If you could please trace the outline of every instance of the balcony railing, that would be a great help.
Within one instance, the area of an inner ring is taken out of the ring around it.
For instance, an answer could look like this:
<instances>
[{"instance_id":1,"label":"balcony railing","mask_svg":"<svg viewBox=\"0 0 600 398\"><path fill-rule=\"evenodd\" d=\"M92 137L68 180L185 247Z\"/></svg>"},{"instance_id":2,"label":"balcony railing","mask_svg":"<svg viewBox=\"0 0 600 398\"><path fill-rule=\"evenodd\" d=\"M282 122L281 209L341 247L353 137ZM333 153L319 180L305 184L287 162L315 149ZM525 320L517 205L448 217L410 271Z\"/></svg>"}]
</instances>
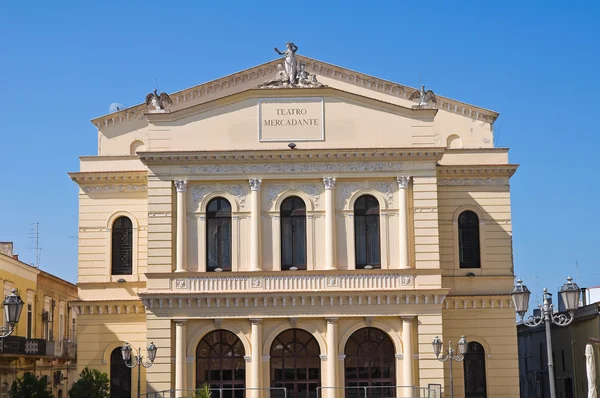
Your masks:
<instances>
[{"instance_id":1,"label":"balcony railing","mask_svg":"<svg viewBox=\"0 0 600 398\"><path fill-rule=\"evenodd\" d=\"M28 339L24 337L12 336L0 339L0 355L41 356L47 356L47 341L43 339Z\"/></svg>"}]
</instances>

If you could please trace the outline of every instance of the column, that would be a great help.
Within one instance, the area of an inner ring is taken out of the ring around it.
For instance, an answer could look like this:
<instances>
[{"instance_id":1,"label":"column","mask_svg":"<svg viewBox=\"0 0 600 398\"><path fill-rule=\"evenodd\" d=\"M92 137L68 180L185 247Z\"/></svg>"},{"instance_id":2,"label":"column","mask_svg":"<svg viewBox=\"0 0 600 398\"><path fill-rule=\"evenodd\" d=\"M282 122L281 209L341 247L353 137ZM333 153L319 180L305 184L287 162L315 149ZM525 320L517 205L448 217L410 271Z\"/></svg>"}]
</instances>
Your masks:
<instances>
[{"instance_id":1,"label":"column","mask_svg":"<svg viewBox=\"0 0 600 398\"><path fill-rule=\"evenodd\" d=\"M252 382L250 387L254 389L249 391L249 397L254 398L258 398L262 396L266 396L268 394L261 394L261 390L257 389L262 387L261 382L262 375L261 371L262 353L262 319L250 319L251 325L251 380Z\"/></svg>"},{"instance_id":2,"label":"column","mask_svg":"<svg viewBox=\"0 0 600 398\"><path fill-rule=\"evenodd\" d=\"M323 181L325 188L325 261L326 269L330 270L336 268L335 263L335 252L334 229L334 219L335 215L334 202L334 190L336 179L331 177L324 177Z\"/></svg>"},{"instance_id":3,"label":"column","mask_svg":"<svg viewBox=\"0 0 600 398\"><path fill-rule=\"evenodd\" d=\"M326 387L336 387L336 381L338 357L337 350L338 339L337 332L337 326L338 318L332 318L326 318L327 324L327 333L326 337L327 341L327 363L326 361L327 372ZM335 398L338 394L338 390L334 388L329 388L324 390L324 397Z\"/></svg>"},{"instance_id":4,"label":"column","mask_svg":"<svg viewBox=\"0 0 600 398\"><path fill-rule=\"evenodd\" d=\"M182 272L186 271L184 263L185 255L185 221L186 223L185 195L187 188L187 181L183 180L174 180L177 194L177 219L176 242L176 272Z\"/></svg>"},{"instance_id":5,"label":"column","mask_svg":"<svg viewBox=\"0 0 600 398\"><path fill-rule=\"evenodd\" d=\"M175 320L175 345L176 343L175 352L175 389L179 391L175 393L177 398L185 396L186 392L180 390L185 389L185 378L186 356L186 320Z\"/></svg>"},{"instance_id":6,"label":"column","mask_svg":"<svg viewBox=\"0 0 600 398\"><path fill-rule=\"evenodd\" d=\"M408 236L408 209L407 204L408 188L410 180L410 177L404 176L399 176L397 180L399 191L399 234L398 232L399 240L398 244L399 250L399 269L405 269L410 268L409 263Z\"/></svg>"},{"instance_id":7,"label":"column","mask_svg":"<svg viewBox=\"0 0 600 398\"><path fill-rule=\"evenodd\" d=\"M250 271L259 271L260 253L260 198L259 193L262 180L254 178L249 180L251 191L251 205L250 240Z\"/></svg>"},{"instance_id":8,"label":"column","mask_svg":"<svg viewBox=\"0 0 600 398\"><path fill-rule=\"evenodd\" d=\"M414 382L414 374L413 369L414 361L413 338L413 326L412 322L414 317L410 316L406 317L402 317L402 337L404 350L403 361L403 386L413 386ZM411 388L406 388L404 395L406 397L414 397L414 390Z\"/></svg>"}]
</instances>

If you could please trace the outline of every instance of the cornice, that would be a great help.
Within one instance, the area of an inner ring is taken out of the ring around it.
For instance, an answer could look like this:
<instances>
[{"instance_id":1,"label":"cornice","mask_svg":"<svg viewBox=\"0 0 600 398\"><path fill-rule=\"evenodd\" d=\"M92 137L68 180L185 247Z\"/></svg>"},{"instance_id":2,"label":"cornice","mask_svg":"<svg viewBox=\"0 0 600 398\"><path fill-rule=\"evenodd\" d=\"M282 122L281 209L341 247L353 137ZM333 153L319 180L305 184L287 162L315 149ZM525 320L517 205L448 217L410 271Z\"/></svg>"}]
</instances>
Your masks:
<instances>
[{"instance_id":1,"label":"cornice","mask_svg":"<svg viewBox=\"0 0 600 398\"><path fill-rule=\"evenodd\" d=\"M444 303L444 309L456 309L460 310L481 309L498 309L513 308L513 304L510 295L488 295L466 296L452 296L448 295Z\"/></svg>"},{"instance_id":2,"label":"cornice","mask_svg":"<svg viewBox=\"0 0 600 398\"><path fill-rule=\"evenodd\" d=\"M89 301L70 301L69 304L78 316L85 315L112 315L117 314L121 315L140 314L145 314L145 308L143 304L140 300L99 300Z\"/></svg>"},{"instance_id":3,"label":"cornice","mask_svg":"<svg viewBox=\"0 0 600 398\"><path fill-rule=\"evenodd\" d=\"M221 98L236 93L236 87L249 81L256 81L257 85L263 81L265 77L273 75L277 70L275 66L283 61L279 58L260 65L217 79L169 94L174 103L174 109L181 109L189 103L193 106L205 102L205 98L210 96L210 100ZM416 89L396 83L316 60L305 56L297 55L299 61L305 63L310 71L335 80L405 99ZM441 96L436 94L437 100L435 108L492 124L500 114L496 112ZM132 107L93 119L92 123L100 129L104 126L123 123L132 120L136 120L147 111L147 106L143 103Z\"/></svg>"},{"instance_id":4,"label":"cornice","mask_svg":"<svg viewBox=\"0 0 600 398\"><path fill-rule=\"evenodd\" d=\"M94 192L114 192L137 191L147 191L147 171L115 171L113 172L75 172L69 173L70 178L81 187L83 191L87 193Z\"/></svg>"},{"instance_id":5,"label":"cornice","mask_svg":"<svg viewBox=\"0 0 600 398\"><path fill-rule=\"evenodd\" d=\"M138 154L142 162L146 165L164 163L192 164L197 163L220 163L243 162L250 164L254 162L271 162L275 163L282 162L313 162L320 160L342 161L346 162L353 161L386 160L398 162L399 160L422 161L439 161L443 155L444 149L440 148L425 147L421 148L351 148L329 149L295 150L225 151L203 151L199 152L177 151L155 152L139 152Z\"/></svg>"},{"instance_id":6,"label":"cornice","mask_svg":"<svg viewBox=\"0 0 600 398\"><path fill-rule=\"evenodd\" d=\"M440 177L467 176L477 176L481 177L488 176L498 176L511 177L516 171L519 165L513 164L490 164L486 165L437 165L437 173Z\"/></svg>"}]
</instances>

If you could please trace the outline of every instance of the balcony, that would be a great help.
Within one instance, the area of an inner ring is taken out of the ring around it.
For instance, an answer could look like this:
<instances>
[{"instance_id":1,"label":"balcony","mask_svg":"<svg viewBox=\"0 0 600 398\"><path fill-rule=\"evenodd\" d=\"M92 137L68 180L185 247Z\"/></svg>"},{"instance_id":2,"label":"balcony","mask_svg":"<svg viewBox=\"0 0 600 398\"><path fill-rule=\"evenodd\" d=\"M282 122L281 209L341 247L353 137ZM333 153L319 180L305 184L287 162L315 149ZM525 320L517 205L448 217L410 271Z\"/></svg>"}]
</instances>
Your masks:
<instances>
[{"instance_id":1,"label":"balcony","mask_svg":"<svg viewBox=\"0 0 600 398\"><path fill-rule=\"evenodd\" d=\"M41 357L47 355L47 341L43 339L28 339L24 337L12 336L0 339L0 355L25 356L32 356Z\"/></svg>"},{"instance_id":2,"label":"balcony","mask_svg":"<svg viewBox=\"0 0 600 398\"><path fill-rule=\"evenodd\" d=\"M46 341L46 356L54 358L58 358L66 360L76 360L76 343L69 342L68 340L64 340L60 341Z\"/></svg>"}]
</instances>

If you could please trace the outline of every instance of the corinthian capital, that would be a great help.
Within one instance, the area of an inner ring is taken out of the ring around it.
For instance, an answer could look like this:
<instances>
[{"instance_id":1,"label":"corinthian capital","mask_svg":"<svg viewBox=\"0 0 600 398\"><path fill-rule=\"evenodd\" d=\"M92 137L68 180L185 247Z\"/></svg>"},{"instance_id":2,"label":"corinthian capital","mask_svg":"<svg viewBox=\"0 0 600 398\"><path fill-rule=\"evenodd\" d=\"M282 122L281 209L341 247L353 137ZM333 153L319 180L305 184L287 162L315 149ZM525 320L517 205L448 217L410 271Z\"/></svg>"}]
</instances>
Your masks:
<instances>
[{"instance_id":1,"label":"corinthian capital","mask_svg":"<svg viewBox=\"0 0 600 398\"><path fill-rule=\"evenodd\" d=\"M185 180L175 180L174 182L176 189L177 192L186 192L187 188L187 181Z\"/></svg>"},{"instance_id":2,"label":"corinthian capital","mask_svg":"<svg viewBox=\"0 0 600 398\"><path fill-rule=\"evenodd\" d=\"M257 191L260 189L262 181L263 180L259 179L253 178L255 179L249 179L249 184L252 191Z\"/></svg>"},{"instance_id":3,"label":"corinthian capital","mask_svg":"<svg viewBox=\"0 0 600 398\"><path fill-rule=\"evenodd\" d=\"M397 181L399 189L404 189L408 187L410 180L410 176L398 176L397 179Z\"/></svg>"},{"instance_id":4,"label":"corinthian capital","mask_svg":"<svg viewBox=\"0 0 600 398\"><path fill-rule=\"evenodd\" d=\"M322 179L326 190L329 190L334 188L336 183L336 178L330 177L326 177Z\"/></svg>"}]
</instances>

